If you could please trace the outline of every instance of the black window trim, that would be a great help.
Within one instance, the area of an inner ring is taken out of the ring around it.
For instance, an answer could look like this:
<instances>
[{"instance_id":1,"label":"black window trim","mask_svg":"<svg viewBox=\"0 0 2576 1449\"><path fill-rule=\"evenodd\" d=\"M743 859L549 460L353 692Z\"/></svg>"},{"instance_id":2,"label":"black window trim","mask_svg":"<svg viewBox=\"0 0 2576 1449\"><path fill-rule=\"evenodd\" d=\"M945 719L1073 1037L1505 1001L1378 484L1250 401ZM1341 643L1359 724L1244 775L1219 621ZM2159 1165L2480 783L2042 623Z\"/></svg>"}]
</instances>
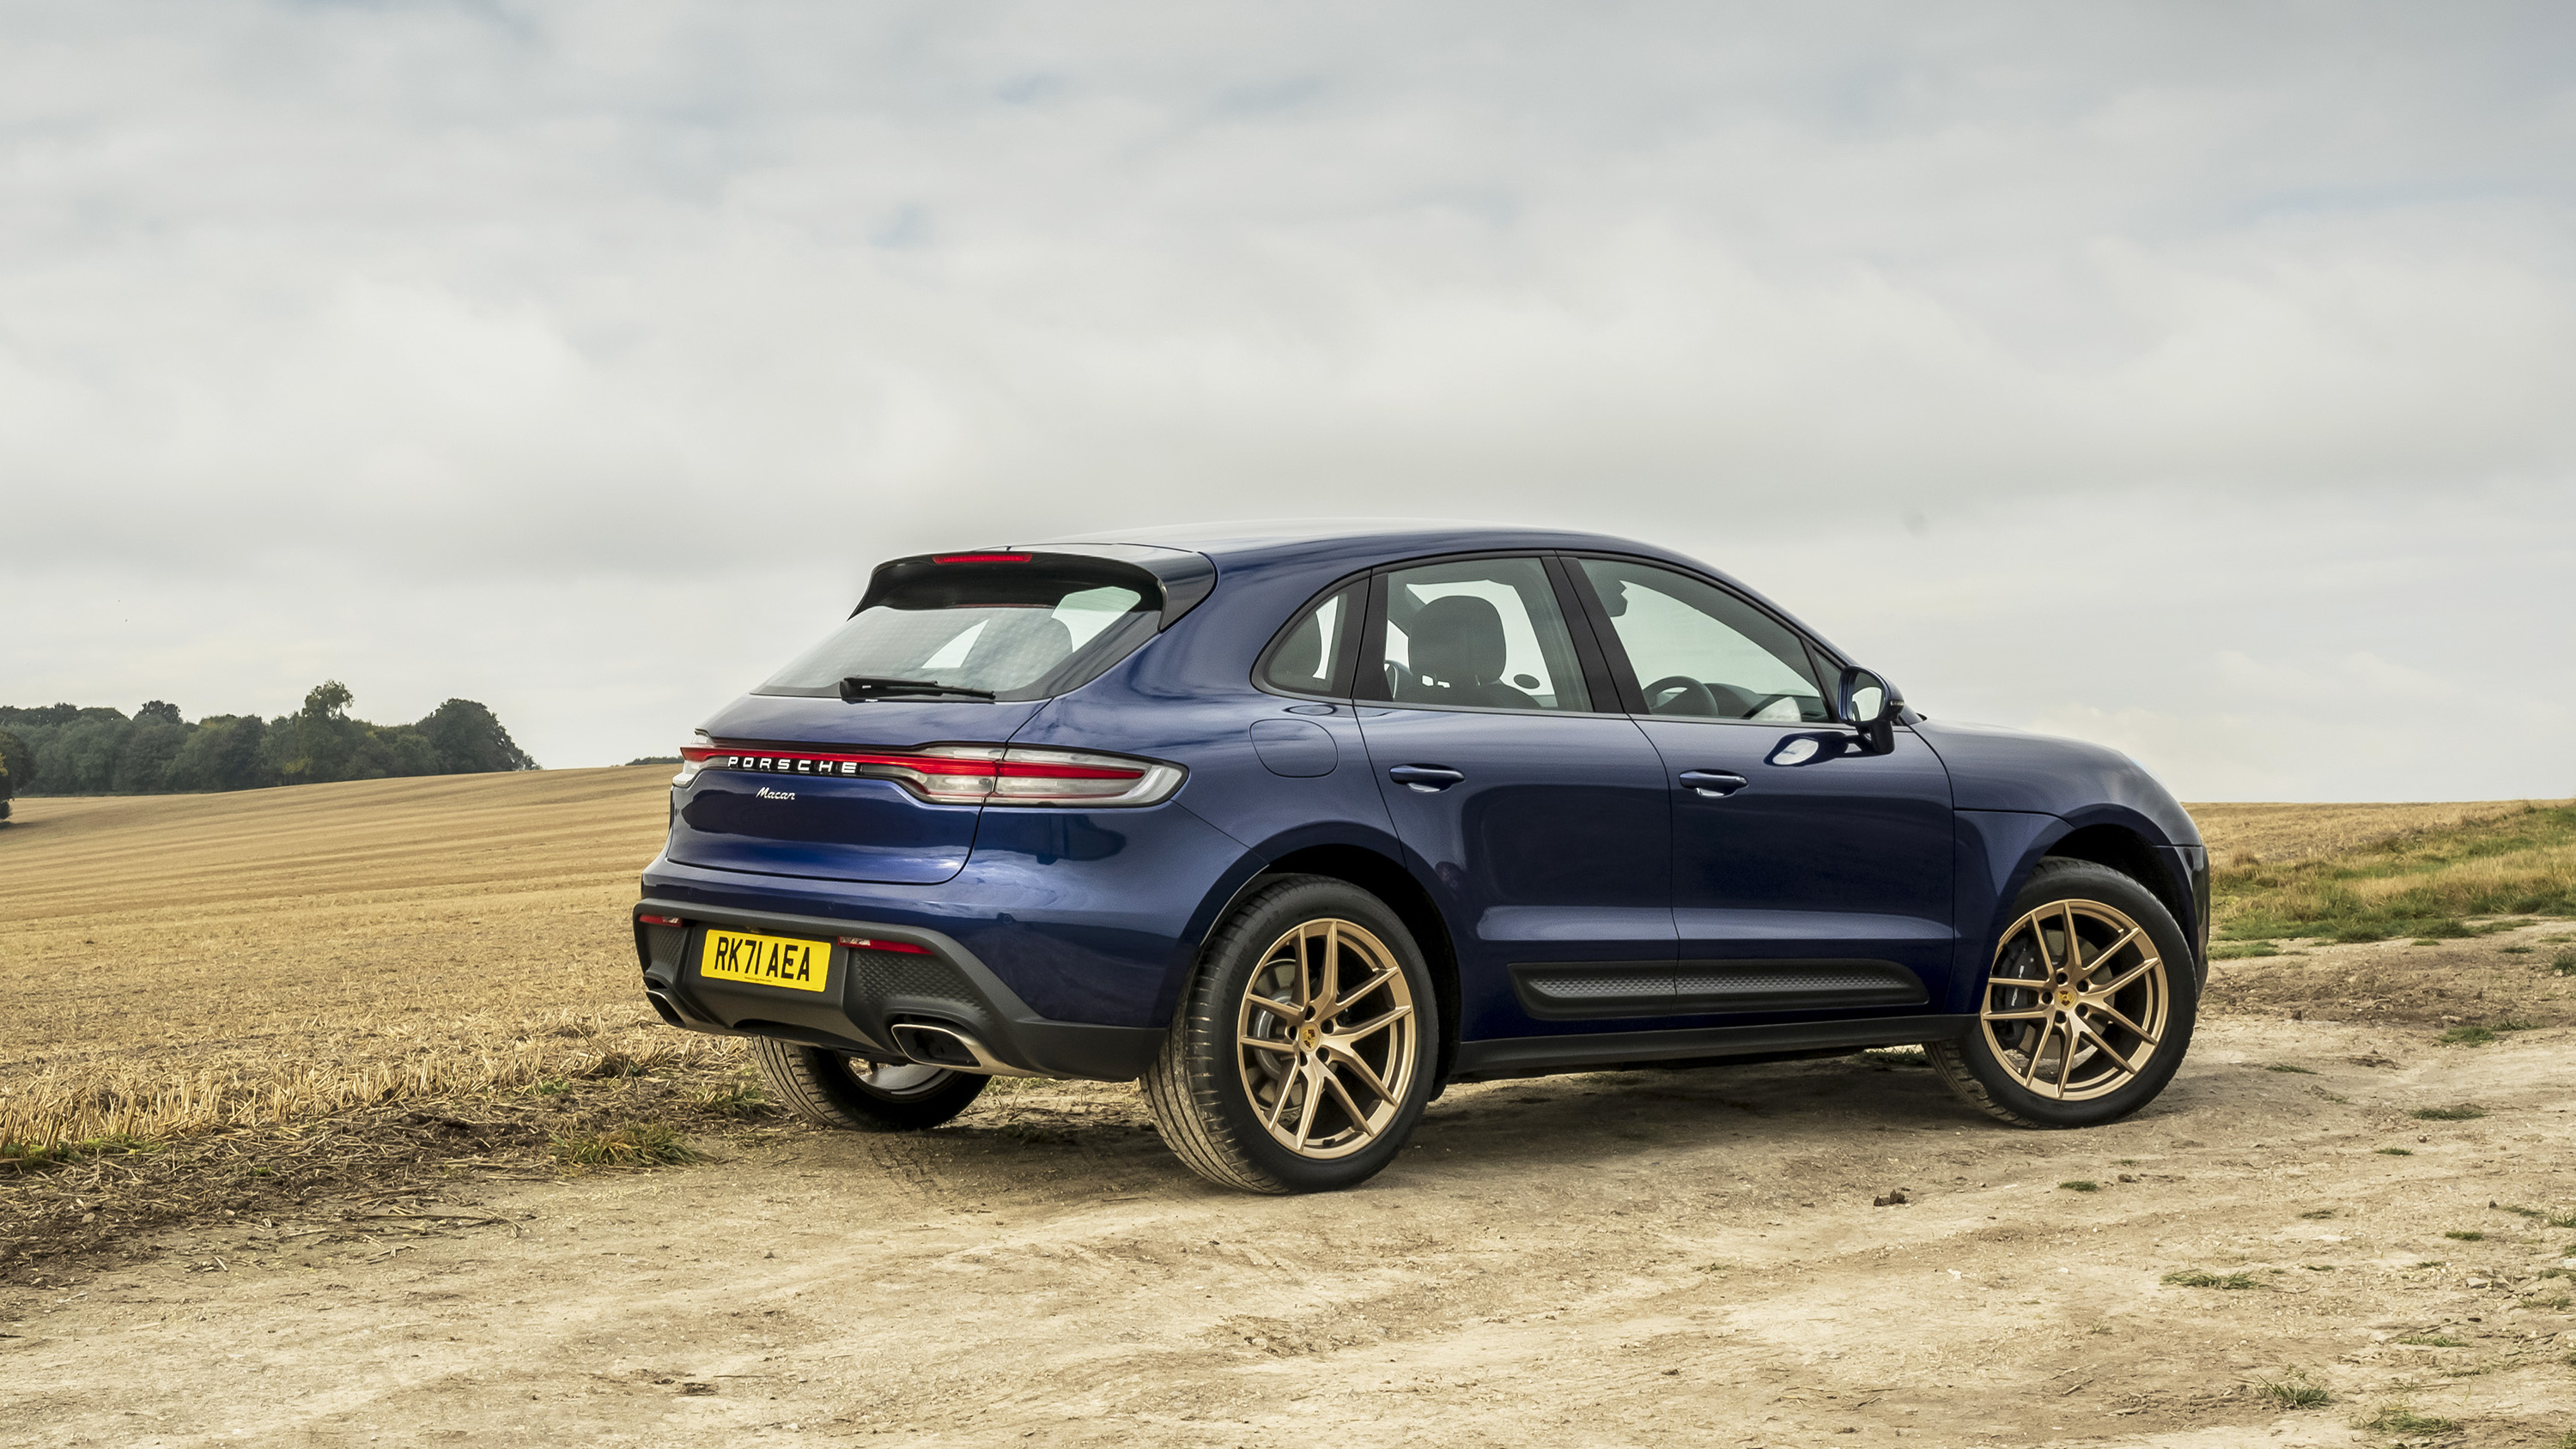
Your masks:
<instances>
[{"instance_id":1,"label":"black window trim","mask_svg":"<svg viewBox=\"0 0 2576 1449\"><path fill-rule=\"evenodd\" d=\"M1786 722L1714 719L1702 717L1655 715L1646 709L1640 691L1642 684L1588 575L1578 565L1584 559L1630 562L1671 572L1702 583L1730 597L1779 626L1804 647L1817 674L1828 716L1824 721L1800 722L1811 728L1818 723L1849 727L1839 716L1835 694L1841 668L1848 667L1833 650L1771 608L1719 580L1659 558L1599 550L1565 551L1556 554L1565 576L1579 592L1582 609L1610 670L1626 713L1638 718L1716 724L1755 725L1776 729Z\"/></svg>"}]
</instances>

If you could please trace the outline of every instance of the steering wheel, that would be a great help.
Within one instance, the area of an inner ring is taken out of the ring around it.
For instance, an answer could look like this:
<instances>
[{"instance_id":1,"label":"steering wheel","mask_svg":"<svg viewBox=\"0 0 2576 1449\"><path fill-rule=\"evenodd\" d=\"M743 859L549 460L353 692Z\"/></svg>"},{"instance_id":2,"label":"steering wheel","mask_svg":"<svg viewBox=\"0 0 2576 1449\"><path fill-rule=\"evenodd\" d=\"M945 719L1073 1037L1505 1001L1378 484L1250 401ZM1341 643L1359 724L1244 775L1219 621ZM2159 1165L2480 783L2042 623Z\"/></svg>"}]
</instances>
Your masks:
<instances>
[{"instance_id":1,"label":"steering wheel","mask_svg":"<svg viewBox=\"0 0 2576 1449\"><path fill-rule=\"evenodd\" d=\"M1643 693L1649 712L1697 714L1707 717L1719 717L1721 712L1716 696L1703 681L1684 675L1673 675L1664 677L1645 687ZM1698 708L1686 710L1673 709L1687 700ZM1658 697L1668 691L1674 691L1671 699L1659 701Z\"/></svg>"}]
</instances>

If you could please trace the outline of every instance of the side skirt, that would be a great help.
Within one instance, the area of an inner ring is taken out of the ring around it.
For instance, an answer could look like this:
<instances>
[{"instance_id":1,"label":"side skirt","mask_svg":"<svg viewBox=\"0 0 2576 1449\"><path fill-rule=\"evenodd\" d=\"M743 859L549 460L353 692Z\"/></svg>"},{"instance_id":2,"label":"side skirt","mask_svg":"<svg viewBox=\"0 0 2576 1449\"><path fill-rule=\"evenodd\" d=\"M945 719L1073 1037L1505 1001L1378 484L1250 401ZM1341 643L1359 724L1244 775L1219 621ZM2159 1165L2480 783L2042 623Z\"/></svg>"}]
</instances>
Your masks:
<instances>
[{"instance_id":1,"label":"side skirt","mask_svg":"<svg viewBox=\"0 0 2576 1449\"><path fill-rule=\"evenodd\" d=\"M1976 1016L1941 1014L1837 1021L1561 1036L1490 1039L1460 1043L1452 1082L1474 1082L1625 1065L1740 1062L1843 1052L1867 1047L1905 1045L1956 1039L1974 1027Z\"/></svg>"}]
</instances>

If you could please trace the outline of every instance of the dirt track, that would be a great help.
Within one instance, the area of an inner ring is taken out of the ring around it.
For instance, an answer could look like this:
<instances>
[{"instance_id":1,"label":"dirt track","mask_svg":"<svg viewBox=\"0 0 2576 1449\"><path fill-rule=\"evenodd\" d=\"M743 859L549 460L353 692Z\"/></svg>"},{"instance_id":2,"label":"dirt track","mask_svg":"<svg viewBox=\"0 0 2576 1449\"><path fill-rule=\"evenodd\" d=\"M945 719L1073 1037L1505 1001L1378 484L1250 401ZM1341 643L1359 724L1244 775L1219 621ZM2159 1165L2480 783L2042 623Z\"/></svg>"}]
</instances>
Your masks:
<instances>
[{"instance_id":1,"label":"dirt track","mask_svg":"<svg viewBox=\"0 0 2576 1449\"><path fill-rule=\"evenodd\" d=\"M0 1441L53 1444L813 1443L1344 1444L2333 1444L2390 1442L2350 1424L2391 1398L2463 1423L2470 1444L2551 1444L2576 1421L2575 1317L2541 1305L2576 1234L2487 1204L2571 1209L2571 1032L2548 1029L2477 1049L2431 1047L2424 1031L2237 1019L2212 1022L2172 1091L2141 1118L2089 1134L2016 1132L1965 1115L1923 1070L1854 1060L1484 1085L1444 1097L1403 1166L1348 1195L1275 1201L1216 1192L1176 1166L1126 1088L1020 1092L933 1136L892 1140L785 1131L700 1167L459 1188L369 1241L256 1222L184 1236L160 1262L9 1300L0 1348ZM2337 1403L2285 1412L2248 1385L2304 1368ZM2249 1292L2161 1285L2178 1269L2254 1275ZM2489 1110L2480 1121L2419 1122L2406 1110L2470 1100ZM2392 1340L2423 1329L2465 1346L2409 1348Z\"/></svg>"}]
</instances>

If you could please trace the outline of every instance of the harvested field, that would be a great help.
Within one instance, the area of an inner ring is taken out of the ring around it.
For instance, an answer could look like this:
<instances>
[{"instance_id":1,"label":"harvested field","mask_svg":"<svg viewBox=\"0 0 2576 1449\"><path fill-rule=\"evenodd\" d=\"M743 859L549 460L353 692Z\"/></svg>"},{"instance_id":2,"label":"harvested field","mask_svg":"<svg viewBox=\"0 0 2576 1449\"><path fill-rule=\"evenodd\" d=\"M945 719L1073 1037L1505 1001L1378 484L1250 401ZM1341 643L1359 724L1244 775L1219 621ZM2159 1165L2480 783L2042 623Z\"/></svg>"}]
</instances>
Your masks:
<instances>
[{"instance_id":1,"label":"harvested field","mask_svg":"<svg viewBox=\"0 0 2576 1449\"><path fill-rule=\"evenodd\" d=\"M1316 1200L1222 1194L1178 1167L1128 1087L1005 1082L949 1128L899 1139L816 1132L767 1112L724 1047L652 1027L635 1000L622 910L661 830L660 770L324 786L235 797L29 801L0 839L0 936L12 943L6 1110L134 1134L0 1173L0 1443L1284 1443L1924 1445L2549 1444L2576 1422L2576 1053L2560 954L2576 922L2476 918L2474 935L2427 944L2283 939L2219 967L2202 1032L2175 1087L2140 1117L2089 1133L2018 1132L1967 1113L1901 1053L1693 1072L1613 1073L1457 1088L1435 1103L1407 1161L1358 1191ZM2304 838L2290 807L2261 807L2267 865L2333 861L2474 817L2328 817ZM646 1169L576 1165L659 1142L705 1160ZM2233 806L2202 811L2223 850Z\"/></svg>"}]
</instances>

